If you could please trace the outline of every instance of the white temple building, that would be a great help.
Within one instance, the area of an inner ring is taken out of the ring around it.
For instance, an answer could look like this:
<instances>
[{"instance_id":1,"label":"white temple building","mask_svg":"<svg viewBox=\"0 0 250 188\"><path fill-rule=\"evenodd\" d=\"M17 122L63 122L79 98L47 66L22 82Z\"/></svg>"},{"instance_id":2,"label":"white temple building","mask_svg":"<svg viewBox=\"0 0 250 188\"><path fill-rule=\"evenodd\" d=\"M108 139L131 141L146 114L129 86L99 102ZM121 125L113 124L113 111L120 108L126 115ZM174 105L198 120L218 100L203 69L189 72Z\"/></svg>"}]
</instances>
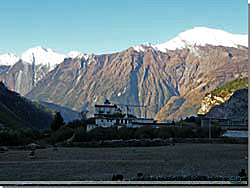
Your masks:
<instances>
[{"instance_id":1,"label":"white temple building","mask_svg":"<svg viewBox=\"0 0 250 188\"><path fill-rule=\"evenodd\" d=\"M136 128L146 126L159 126L159 125L154 119L150 118L138 118L134 115L122 112L121 108L117 105L116 104L112 104L109 100L105 100L104 104L96 104L95 107L95 111L94 116L93 118L95 123L90 125L88 125L88 130L92 129L96 127L101 127L105 128L110 127L116 127L120 128L126 126L124 127Z\"/></svg>"}]
</instances>

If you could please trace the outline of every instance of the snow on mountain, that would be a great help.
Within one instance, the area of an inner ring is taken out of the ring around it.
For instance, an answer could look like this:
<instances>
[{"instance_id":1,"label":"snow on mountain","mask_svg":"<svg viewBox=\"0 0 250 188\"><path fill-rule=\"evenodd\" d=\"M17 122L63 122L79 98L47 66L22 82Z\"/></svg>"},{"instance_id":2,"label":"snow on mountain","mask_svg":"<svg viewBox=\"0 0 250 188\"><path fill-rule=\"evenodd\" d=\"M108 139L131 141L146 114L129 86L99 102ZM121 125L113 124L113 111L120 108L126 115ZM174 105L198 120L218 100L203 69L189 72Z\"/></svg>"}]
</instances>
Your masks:
<instances>
[{"instance_id":1,"label":"snow on mountain","mask_svg":"<svg viewBox=\"0 0 250 188\"><path fill-rule=\"evenodd\" d=\"M13 65L21 59L12 53L6 53L8 54L4 54L0 55L0 66L4 65L5 66L11 66Z\"/></svg>"},{"instance_id":2,"label":"snow on mountain","mask_svg":"<svg viewBox=\"0 0 250 188\"><path fill-rule=\"evenodd\" d=\"M67 55L58 53L53 50L54 49L49 48L45 48L38 46L39 47L30 48L24 52L22 53L20 57L18 57L14 54L10 53L0 55L0 65L12 66L13 65L21 59L22 61L27 63L32 64L34 60L35 65L39 65L39 67L47 66L48 70L51 71L67 57L74 58L78 57L81 58L83 57L85 60L89 59L90 55L75 51L70 51Z\"/></svg>"},{"instance_id":3,"label":"snow on mountain","mask_svg":"<svg viewBox=\"0 0 250 188\"><path fill-rule=\"evenodd\" d=\"M89 56L88 54L84 54L80 52L76 51L70 51L67 55L68 57L73 58L73 59L77 57L80 58L84 57L85 61L86 60L90 57Z\"/></svg>"},{"instance_id":4,"label":"snow on mountain","mask_svg":"<svg viewBox=\"0 0 250 188\"><path fill-rule=\"evenodd\" d=\"M76 51L71 51L67 54L68 56L68 57L72 58L76 58L76 57L84 55L80 52Z\"/></svg>"},{"instance_id":5,"label":"snow on mountain","mask_svg":"<svg viewBox=\"0 0 250 188\"><path fill-rule=\"evenodd\" d=\"M137 46L133 47L135 51L136 50L138 52L143 51L144 52L145 51L145 47L151 47L156 49L156 46L148 42L146 42L142 44Z\"/></svg>"},{"instance_id":6,"label":"snow on mountain","mask_svg":"<svg viewBox=\"0 0 250 188\"><path fill-rule=\"evenodd\" d=\"M21 59L26 62L32 64L33 62L34 61L36 65L47 65L49 69L50 70L54 69L56 65L61 63L67 56L63 54L60 54L49 48L43 48L39 46L37 47L31 48L26 51L21 55Z\"/></svg>"},{"instance_id":7,"label":"snow on mountain","mask_svg":"<svg viewBox=\"0 0 250 188\"><path fill-rule=\"evenodd\" d=\"M248 47L248 35L233 34L222 30L203 27L195 27L195 28L187 30L181 33L176 37L166 42L159 44L144 43L140 45L132 47L138 52L143 51L148 47L151 47L156 50L164 52L168 50L173 50L177 49L186 48L193 49L193 47L199 45L203 46L207 44L218 46L217 45L232 47L238 47L238 45L244 46ZM56 67L56 65L61 63L65 58L69 57L74 58L78 57L80 58L84 57L86 60L91 58L91 55L75 51L70 51L67 55L58 53L53 50L49 48L43 48L39 46L37 47L31 48L26 51L22 54L20 58L15 55L11 53L0 55L0 65L6 65L10 66L14 64L21 59L25 62L32 64L34 60L35 65L47 65L49 72Z\"/></svg>"},{"instance_id":8,"label":"snow on mountain","mask_svg":"<svg viewBox=\"0 0 250 188\"><path fill-rule=\"evenodd\" d=\"M240 45L243 46L248 47L248 35L236 34L234 34L217 29L213 29L204 27L195 27L195 28L187 30L181 33L176 37L166 42L161 44L151 45L154 49L164 52L168 50L172 50L186 48L191 48L196 45L197 46L204 46L208 44L216 46L220 45L229 47L233 47L237 48L239 44ZM144 49L144 45L142 44L143 45L133 47L137 51L143 51Z\"/></svg>"}]
</instances>

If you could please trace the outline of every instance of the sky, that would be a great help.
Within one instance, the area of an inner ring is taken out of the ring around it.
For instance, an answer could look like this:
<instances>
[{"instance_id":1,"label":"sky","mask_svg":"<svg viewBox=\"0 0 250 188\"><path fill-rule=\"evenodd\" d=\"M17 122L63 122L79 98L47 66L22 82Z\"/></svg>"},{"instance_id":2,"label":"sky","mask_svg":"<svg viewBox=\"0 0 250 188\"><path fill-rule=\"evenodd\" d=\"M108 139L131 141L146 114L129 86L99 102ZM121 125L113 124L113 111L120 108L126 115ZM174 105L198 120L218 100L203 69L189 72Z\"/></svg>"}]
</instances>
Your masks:
<instances>
[{"instance_id":1,"label":"sky","mask_svg":"<svg viewBox=\"0 0 250 188\"><path fill-rule=\"evenodd\" d=\"M247 0L0 0L0 54L11 52L19 55L30 47L41 46L47 48L51 48L60 53L67 53L72 50L87 53L103 54L125 50L129 47L141 44L145 42L150 42L154 44L162 43L173 38L185 30L200 26L225 30L225 31L237 34L247 34L247 10Z\"/></svg>"}]
</instances>

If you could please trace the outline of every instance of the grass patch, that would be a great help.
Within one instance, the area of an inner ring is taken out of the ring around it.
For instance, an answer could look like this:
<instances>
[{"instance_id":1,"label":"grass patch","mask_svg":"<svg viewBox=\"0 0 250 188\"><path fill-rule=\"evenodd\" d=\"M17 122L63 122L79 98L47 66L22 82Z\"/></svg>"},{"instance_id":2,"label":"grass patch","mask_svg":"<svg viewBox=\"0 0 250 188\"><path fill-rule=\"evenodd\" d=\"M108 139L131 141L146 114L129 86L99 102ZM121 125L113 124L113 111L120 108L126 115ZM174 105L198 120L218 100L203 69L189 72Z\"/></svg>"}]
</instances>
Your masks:
<instances>
[{"instance_id":1,"label":"grass patch","mask_svg":"<svg viewBox=\"0 0 250 188\"><path fill-rule=\"evenodd\" d=\"M214 90L210 93L214 96L224 97L240 89L248 88L248 77L245 78L239 79L238 79L228 82L219 88Z\"/></svg>"}]
</instances>

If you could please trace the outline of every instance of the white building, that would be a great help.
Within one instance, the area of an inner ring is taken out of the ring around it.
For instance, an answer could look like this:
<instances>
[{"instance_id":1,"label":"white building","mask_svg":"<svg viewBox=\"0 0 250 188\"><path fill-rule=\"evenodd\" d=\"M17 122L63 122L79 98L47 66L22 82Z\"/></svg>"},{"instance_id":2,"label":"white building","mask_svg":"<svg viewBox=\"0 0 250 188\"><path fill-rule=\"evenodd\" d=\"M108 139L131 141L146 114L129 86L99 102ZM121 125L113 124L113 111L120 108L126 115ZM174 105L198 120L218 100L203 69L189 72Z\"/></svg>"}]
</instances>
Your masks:
<instances>
[{"instance_id":1,"label":"white building","mask_svg":"<svg viewBox=\"0 0 250 188\"><path fill-rule=\"evenodd\" d=\"M138 118L130 114L128 114L122 113L122 111L116 104L112 104L107 100L101 105L95 105L95 112L94 116L95 122L96 127L106 127L104 128L111 127L121 127L123 126L136 128L134 127L140 127L144 126L149 125L153 126L156 125L156 121L154 119L142 118ZM93 126L94 125L91 125L91 129Z\"/></svg>"}]
</instances>

